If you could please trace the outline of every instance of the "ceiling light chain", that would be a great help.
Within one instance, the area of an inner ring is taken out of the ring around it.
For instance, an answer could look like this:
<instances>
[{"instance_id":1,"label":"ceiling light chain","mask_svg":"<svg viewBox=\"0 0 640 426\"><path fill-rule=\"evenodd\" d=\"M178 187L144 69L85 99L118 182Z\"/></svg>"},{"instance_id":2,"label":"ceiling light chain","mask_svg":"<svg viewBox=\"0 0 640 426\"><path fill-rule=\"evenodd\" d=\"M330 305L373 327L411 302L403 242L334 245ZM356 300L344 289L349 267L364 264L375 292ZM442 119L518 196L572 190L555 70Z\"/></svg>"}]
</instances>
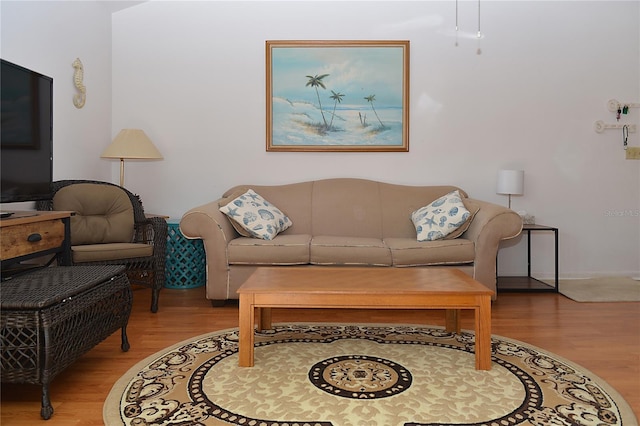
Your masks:
<instances>
[{"instance_id":1,"label":"ceiling light chain","mask_svg":"<svg viewBox=\"0 0 640 426\"><path fill-rule=\"evenodd\" d=\"M481 28L481 2L482 1L478 0L478 23L477 38L481 38L482 37Z\"/></svg>"},{"instance_id":2,"label":"ceiling light chain","mask_svg":"<svg viewBox=\"0 0 640 426\"><path fill-rule=\"evenodd\" d=\"M480 41L482 37L481 28L481 0L478 0L478 25L477 36L478 44L476 54L481 56L482 52L480 45Z\"/></svg>"},{"instance_id":3,"label":"ceiling light chain","mask_svg":"<svg viewBox=\"0 0 640 426\"><path fill-rule=\"evenodd\" d=\"M458 0L455 0L455 46L458 47L458 32L459 28L458 23Z\"/></svg>"},{"instance_id":4,"label":"ceiling light chain","mask_svg":"<svg viewBox=\"0 0 640 426\"><path fill-rule=\"evenodd\" d=\"M482 55L482 50L480 44L480 40L483 36L481 29L481 0L478 0L477 7L477 30L476 37L478 41L478 44L476 52L477 55ZM459 9L458 0L455 0L455 47L458 47L459 43Z\"/></svg>"}]
</instances>

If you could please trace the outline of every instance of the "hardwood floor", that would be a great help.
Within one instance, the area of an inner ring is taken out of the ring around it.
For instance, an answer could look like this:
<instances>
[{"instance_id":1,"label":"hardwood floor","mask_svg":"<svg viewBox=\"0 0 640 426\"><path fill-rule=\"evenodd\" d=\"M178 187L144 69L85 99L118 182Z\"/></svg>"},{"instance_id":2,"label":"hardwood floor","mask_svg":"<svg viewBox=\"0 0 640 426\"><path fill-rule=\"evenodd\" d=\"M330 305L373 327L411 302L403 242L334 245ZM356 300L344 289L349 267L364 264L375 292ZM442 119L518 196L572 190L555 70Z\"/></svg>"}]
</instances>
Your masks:
<instances>
[{"instance_id":1,"label":"hardwood floor","mask_svg":"<svg viewBox=\"0 0 640 426\"><path fill-rule=\"evenodd\" d=\"M82 357L74 364L55 378L50 388L52 403L55 411L52 418L45 422L39 418L41 387L32 385L1 384L0 424L5 426L42 424L47 426L64 425L102 425L102 405L115 381L138 361L170 345L207 332L238 326L238 306L232 302L221 308L213 308L204 296L204 288L184 290L165 289L161 292L159 312L155 314L149 313L150 291L138 288L134 292L134 306L127 330L132 348L126 353L120 352L120 333L115 333ZM605 380L623 396L640 419L640 303L577 303L560 295L547 293L501 293L493 305L492 320L492 333L522 341L547 350L581 365ZM444 325L444 314L438 311L332 310L273 310L273 322L355 322L406 323ZM464 312L462 326L467 329L473 329L472 312Z\"/></svg>"}]
</instances>

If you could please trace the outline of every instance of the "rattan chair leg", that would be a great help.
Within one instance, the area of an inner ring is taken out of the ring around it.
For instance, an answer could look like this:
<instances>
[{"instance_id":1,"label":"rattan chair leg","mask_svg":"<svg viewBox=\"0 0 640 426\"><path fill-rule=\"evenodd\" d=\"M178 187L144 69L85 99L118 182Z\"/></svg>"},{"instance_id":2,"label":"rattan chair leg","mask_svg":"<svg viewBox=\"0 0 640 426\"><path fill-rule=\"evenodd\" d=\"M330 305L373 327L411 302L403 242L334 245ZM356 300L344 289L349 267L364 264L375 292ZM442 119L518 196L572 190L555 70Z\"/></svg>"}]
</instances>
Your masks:
<instances>
[{"instance_id":1,"label":"rattan chair leg","mask_svg":"<svg viewBox=\"0 0 640 426\"><path fill-rule=\"evenodd\" d=\"M51 404L50 400L49 387L49 383L44 383L42 386L42 396L41 417L45 420L49 420L53 414L54 410Z\"/></svg>"},{"instance_id":2,"label":"rattan chair leg","mask_svg":"<svg viewBox=\"0 0 640 426\"><path fill-rule=\"evenodd\" d=\"M152 295L151 312L153 313L157 313L158 309L159 297L160 289L158 289L154 288L153 290L152 288Z\"/></svg>"},{"instance_id":3,"label":"rattan chair leg","mask_svg":"<svg viewBox=\"0 0 640 426\"><path fill-rule=\"evenodd\" d=\"M127 334L126 330L126 326L123 326L121 330L121 349L123 352L127 352L130 348L130 343L129 343Z\"/></svg>"}]
</instances>

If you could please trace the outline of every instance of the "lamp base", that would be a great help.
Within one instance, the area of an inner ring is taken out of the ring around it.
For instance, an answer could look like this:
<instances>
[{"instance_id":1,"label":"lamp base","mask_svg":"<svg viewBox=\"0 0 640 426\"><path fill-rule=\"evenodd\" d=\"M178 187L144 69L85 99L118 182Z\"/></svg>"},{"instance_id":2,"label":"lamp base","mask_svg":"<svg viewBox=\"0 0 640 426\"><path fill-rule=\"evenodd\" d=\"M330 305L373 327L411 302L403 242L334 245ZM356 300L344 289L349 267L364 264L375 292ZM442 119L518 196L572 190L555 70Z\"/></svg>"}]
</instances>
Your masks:
<instances>
[{"instance_id":1,"label":"lamp base","mask_svg":"<svg viewBox=\"0 0 640 426\"><path fill-rule=\"evenodd\" d=\"M123 187L124 187L124 158L120 158L120 186Z\"/></svg>"}]
</instances>

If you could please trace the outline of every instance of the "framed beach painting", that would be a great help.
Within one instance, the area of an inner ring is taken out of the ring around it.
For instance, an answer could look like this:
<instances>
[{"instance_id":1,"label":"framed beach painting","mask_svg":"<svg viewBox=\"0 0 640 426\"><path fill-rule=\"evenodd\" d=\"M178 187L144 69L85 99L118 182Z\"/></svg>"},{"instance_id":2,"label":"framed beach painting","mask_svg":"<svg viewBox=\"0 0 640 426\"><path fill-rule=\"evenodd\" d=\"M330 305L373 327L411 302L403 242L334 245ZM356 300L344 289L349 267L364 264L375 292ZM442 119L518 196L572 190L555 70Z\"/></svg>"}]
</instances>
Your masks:
<instances>
[{"instance_id":1,"label":"framed beach painting","mask_svg":"<svg viewBox=\"0 0 640 426\"><path fill-rule=\"evenodd\" d=\"M405 152L409 151L409 41L266 41L266 107L267 151L301 151L316 152L320 151Z\"/></svg>"}]
</instances>

